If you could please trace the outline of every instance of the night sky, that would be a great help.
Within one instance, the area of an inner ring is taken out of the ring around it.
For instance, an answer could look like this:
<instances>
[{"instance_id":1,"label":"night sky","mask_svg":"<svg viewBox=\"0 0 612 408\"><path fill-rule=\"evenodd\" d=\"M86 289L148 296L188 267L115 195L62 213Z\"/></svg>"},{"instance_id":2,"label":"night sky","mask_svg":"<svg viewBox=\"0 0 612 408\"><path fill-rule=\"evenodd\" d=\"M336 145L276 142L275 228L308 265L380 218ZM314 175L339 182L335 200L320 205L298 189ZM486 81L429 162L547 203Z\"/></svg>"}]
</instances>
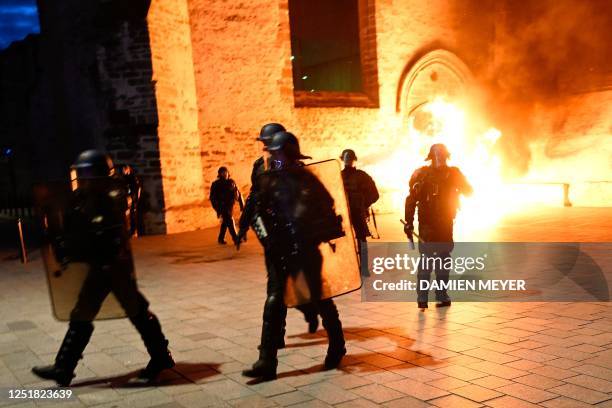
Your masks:
<instances>
[{"instance_id":1,"label":"night sky","mask_svg":"<svg viewBox=\"0 0 612 408\"><path fill-rule=\"evenodd\" d=\"M36 0L0 0L0 50L6 48L11 42L22 39L31 33L39 33L39 24L37 12Z\"/></svg>"}]
</instances>

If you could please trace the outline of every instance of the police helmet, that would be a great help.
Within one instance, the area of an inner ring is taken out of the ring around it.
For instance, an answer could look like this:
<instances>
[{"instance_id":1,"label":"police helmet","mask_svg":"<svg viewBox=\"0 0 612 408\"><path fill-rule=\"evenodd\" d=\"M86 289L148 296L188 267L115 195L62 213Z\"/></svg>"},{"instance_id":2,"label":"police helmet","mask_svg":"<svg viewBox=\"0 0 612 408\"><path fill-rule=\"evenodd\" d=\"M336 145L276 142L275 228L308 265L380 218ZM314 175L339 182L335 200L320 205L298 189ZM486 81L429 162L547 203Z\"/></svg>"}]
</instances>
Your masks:
<instances>
[{"instance_id":1,"label":"police helmet","mask_svg":"<svg viewBox=\"0 0 612 408\"><path fill-rule=\"evenodd\" d=\"M98 150L90 149L92 150L86 150L80 153L75 162L70 168L74 172L77 179L88 179L114 176L114 166L112 160L109 155Z\"/></svg>"},{"instance_id":2,"label":"police helmet","mask_svg":"<svg viewBox=\"0 0 612 408\"><path fill-rule=\"evenodd\" d=\"M345 157L348 156L348 158L352 160L357 161L357 157L353 149L346 149L342 151L340 158L341 160L345 160Z\"/></svg>"},{"instance_id":3,"label":"police helmet","mask_svg":"<svg viewBox=\"0 0 612 408\"><path fill-rule=\"evenodd\" d=\"M259 135L256 140L264 143L264 145L268 145L272 139L275 134L282 131L286 131L285 127L278 123L268 123L262 127Z\"/></svg>"},{"instance_id":4,"label":"police helmet","mask_svg":"<svg viewBox=\"0 0 612 408\"><path fill-rule=\"evenodd\" d=\"M290 157L294 159L312 159L312 157L303 155L300 150L299 142L297 138L294 134L284 131L275 133L270 142L266 147L265 150L270 151L275 151L282 150Z\"/></svg>"},{"instance_id":5,"label":"police helmet","mask_svg":"<svg viewBox=\"0 0 612 408\"><path fill-rule=\"evenodd\" d=\"M425 158L426 161L430 160L434 160L434 158L439 157L444 159L448 159L450 157L450 153L445 145L440 143L436 143L431 146L429 153L426 159Z\"/></svg>"}]
</instances>

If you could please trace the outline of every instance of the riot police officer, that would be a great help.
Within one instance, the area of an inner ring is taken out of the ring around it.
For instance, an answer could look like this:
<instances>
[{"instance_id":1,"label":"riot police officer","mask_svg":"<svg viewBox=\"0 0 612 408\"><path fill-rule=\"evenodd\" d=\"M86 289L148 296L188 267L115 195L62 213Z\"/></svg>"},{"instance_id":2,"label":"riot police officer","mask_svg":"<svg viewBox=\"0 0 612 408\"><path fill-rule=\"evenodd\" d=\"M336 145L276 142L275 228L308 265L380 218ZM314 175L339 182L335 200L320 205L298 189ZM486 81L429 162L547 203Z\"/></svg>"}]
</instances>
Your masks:
<instances>
[{"instance_id":1,"label":"riot police officer","mask_svg":"<svg viewBox=\"0 0 612 408\"><path fill-rule=\"evenodd\" d=\"M448 166L447 161L450 156L445 144L433 144L426 159L431 165L419 168L413 173L409 182L410 191L405 202L405 218L406 222L404 230L411 242L414 229L413 223L415 211L418 207L419 237L419 250L421 254L431 258L441 258L442 262L421 263L417 275L418 284L417 291L417 302L419 308L424 309L428 307L428 290L421 290L420 281L424 280L429 281L432 271L432 265L443 266L435 271L437 281L447 282L449 278L449 270L444 267L454 246L453 239L453 224L459 205L459 195L471 195L472 188L463 174L457 167ZM451 302L446 290L436 290L435 294L438 307L450 306Z\"/></svg>"},{"instance_id":2,"label":"riot police officer","mask_svg":"<svg viewBox=\"0 0 612 408\"><path fill-rule=\"evenodd\" d=\"M362 266L362 274L367 275L367 252L366 240L371 234L367 224L370 206L378 200L379 194L374 181L366 172L355 167L356 155L352 149L345 149L342 153L340 158L343 161L344 167L341 173L348 201L350 216L353 227L358 244L358 249Z\"/></svg>"},{"instance_id":3,"label":"riot police officer","mask_svg":"<svg viewBox=\"0 0 612 408\"><path fill-rule=\"evenodd\" d=\"M158 319L149 309L149 303L138 289L133 267L133 262L126 217L127 202L124 184L116 178L112 161L106 154L95 150L87 150L80 154L71 169L75 177L70 201L63 217L65 221L61 241L56 246L63 263L82 262L88 264L89 270L80 290L76 304L71 312L69 327L53 364L48 366L33 367L32 372L42 378L54 380L61 386L68 386L73 379L76 366L92 334L94 327L92 323L109 293L113 293L140 335L151 358L145 369L141 371L140 378L154 380L162 370L173 367L174 363Z\"/></svg>"},{"instance_id":4,"label":"riot police officer","mask_svg":"<svg viewBox=\"0 0 612 408\"><path fill-rule=\"evenodd\" d=\"M265 149L270 143L274 135L279 132L287 130L282 124L276 123L268 123L261 128L259 135L256 140L261 142L264 146L264 155L260 157L254 162L251 177L252 186L245 202L244 209L239 221L239 226L238 241L241 242L245 237L250 226L253 226L254 230L257 231L261 222L261 217L259 213L258 196L259 190L258 177L271 167L271 161L269 152ZM267 294L276 293L280 284L273 270L274 266L271 260L270 254L264 244L264 255L267 274ZM303 313L305 319L308 324L308 331L313 334L317 331L319 323L316 309L311 305L302 305L297 308ZM283 322L283 328L277 342L279 348L284 348L285 344L284 340L285 326ZM286 308L282 308L282 320L285 321L287 312Z\"/></svg>"},{"instance_id":5,"label":"riot police officer","mask_svg":"<svg viewBox=\"0 0 612 408\"><path fill-rule=\"evenodd\" d=\"M226 230L229 230L230 235L234 243L238 245L238 238L234 226L233 214L234 203L239 202L241 212L243 207L242 197L234 181L230 178L228 169L224 166L218 169L217 179L212 183L209 197L213 207L221 221L220 231L218 237L218 244L226 244L225 237Z\"/></svg>"},{"instance_id":6,"label":"riot police officer","mask_svg":"<svg viewBox=\"0 0 612 408\"><path fill-rule=\"evenodd\" d=\"M264 380L276 379L278 340L282 330L284 318L284 291L289 276L294 276L301 271L306 279L312 303L317 309L328 335L329 345L325 362L325 369L336 368L346 353L344 337L337 309L332 299L321 299L322 283L321 271L322 267L322 256L318 245L337 237L328 233L338 226L332 197L319 180L303 166L300 160L308 157L302 154L296 137L288 131L277 132L265 149L271 153L271 170L259 176L259 191L258 196L264 232L261 238L266 246L275 281L274 290L268 292L264 310L259 358L250 369L243 371L243 375Z\"/></svg>"}]
</instances>

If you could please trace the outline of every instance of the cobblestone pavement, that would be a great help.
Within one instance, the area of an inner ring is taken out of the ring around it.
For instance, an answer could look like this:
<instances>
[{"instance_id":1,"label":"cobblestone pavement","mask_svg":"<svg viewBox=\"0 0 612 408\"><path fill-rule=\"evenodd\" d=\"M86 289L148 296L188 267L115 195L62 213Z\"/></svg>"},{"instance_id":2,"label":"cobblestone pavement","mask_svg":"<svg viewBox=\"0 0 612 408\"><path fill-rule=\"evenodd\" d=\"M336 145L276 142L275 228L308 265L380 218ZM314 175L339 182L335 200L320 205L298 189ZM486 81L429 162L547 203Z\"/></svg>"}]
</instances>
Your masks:
<instances>
[{"instance_id":1,"label":"cobblestone pavement","mask_svg":"<svg viewBox=\"0 0 612 408\"><path fill-rule=\"evenodd\" d=\"M190 407L221 406L366 407L381 404L388 407L574 407L591 406L612 407L612 317L610 303L455 303L449 309L420 312L413 303L362 303L358 292L337 299L348 342L348 355L339 370L321 371L327 343L323 330L309 336L300 314L290 309L287 324L287 348L279 352L279 380L251 385L239 373L256 359L261 323L265 276L261 252L253 236L238 254L230 247L218 247L212 230L191 233L141 238L134 242L140 286L160 318L178 365L153 386L134 385L134 376L149 360L138 334L126 319L96 322L96 329L80 363L72 389L76 397L67 402L49 401L37 404L46 406L149 407ZM24 266L14 259L0 262L0 374L1 406L35 406L35 402L7 400L7 387L50 388L30 373L31 366L52 361L67 327L52 318L39 254L32 253L32 262ZM538 222L511 222L498 228L498 238L509 241L527 235L528 240L610 240L610 219L605 212L571 211L538 216ZM383 239L401 239L401 231L384 234ZM382 220L382 228L390 229L393 220Z\"/></svg>"}]
</instances>

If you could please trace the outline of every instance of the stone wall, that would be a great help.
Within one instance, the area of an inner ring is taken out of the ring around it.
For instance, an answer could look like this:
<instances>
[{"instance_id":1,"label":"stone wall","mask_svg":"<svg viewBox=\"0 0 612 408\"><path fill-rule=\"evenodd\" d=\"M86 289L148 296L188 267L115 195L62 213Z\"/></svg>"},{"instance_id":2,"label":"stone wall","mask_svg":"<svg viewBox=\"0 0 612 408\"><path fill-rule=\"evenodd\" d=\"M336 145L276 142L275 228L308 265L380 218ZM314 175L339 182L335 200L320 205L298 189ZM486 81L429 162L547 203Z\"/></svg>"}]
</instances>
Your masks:
<instances>
[{"instance_id":1,"label":"stone wall","mask_svg":"<svg viewBox=\"0 0 612 408\"><path fill-rule=\"evenodd\" d=\"M101 0L86 2L71 0L60 2L40 0L38 4L41 24L41 60L45 62L35 90L33 110L36 114L32 120L33 156L39 158L35 170L37 181L68 179L68 168L79 152L85 149L96 148L109 152L117 164L131 164L143 183L143 219L141 233L164 233L166 229L164 218L164 201L157 133L157 109L152 77L151 55L146 20L149 4L148 0L134 0L127 8L121 0Z\"/></svg>"},{"instance_id":2,"label":"stone wall","mask_svg":"<svg viewBox=\"0 0 612 408\"><path fill-rule=\"evenodd\" d=\"M402 113L395 110L402 73L427 51L442 48L455 52L474 72L478 72L490 57L489 47L494 35L493 25L495 15L492 2L438 0L425 3L415 0L378 0L370 10L375 16L380 108L324 107L294 107L288 8L288 0L255 0L247 2L230 2L219 0L189 0L189 13L198 108L199 130L202 149L202 172L206 189L214 178L218 166L226 164L243 192L247 192L252 161L260 154L261 145L255 142L255 137L263 123L274 121L283 123L300 138L303 150L317 160L337 157L344 148L351 147L357 151L361 165L370 164L384 157L404 134L402 127Z\"/></svg>"},{"instance_id":3,"label":"stone wall","mask_svg":"<svg viewBox=\"0 0 612 408\"><path fill-rule=\"evenodd\" d=\"M168 233L189 231L212 223L215 218L212 211L204 211L207 204L203 180L201 156L207 151L202 146L198 131L197 105L188 10L185 0L154 0L151 5L147 20L150 33L150 44L153 66L159 123L158 132L160 142L159 149L164 190L165 218Z\"/></svg>"}]
</instances>

